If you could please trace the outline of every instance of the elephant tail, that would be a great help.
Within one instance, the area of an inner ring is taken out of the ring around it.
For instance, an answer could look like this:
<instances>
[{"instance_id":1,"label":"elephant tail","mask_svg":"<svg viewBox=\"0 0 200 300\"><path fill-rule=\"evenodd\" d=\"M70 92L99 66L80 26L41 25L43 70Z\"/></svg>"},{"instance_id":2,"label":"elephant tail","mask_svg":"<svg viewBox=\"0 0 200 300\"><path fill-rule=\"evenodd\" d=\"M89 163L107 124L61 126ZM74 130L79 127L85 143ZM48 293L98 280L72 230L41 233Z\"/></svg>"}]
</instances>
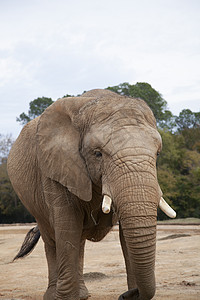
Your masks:
<instances>
[{"instance_id":1,"label":"elephant tail","mask_svg":"<svg viewBox=\"0 0 200 300\"><path fill-rule=\"evenodd\" d=\"M20 249L18 253L14 258L13 261L17 259L22 258L30 254L36 245L40 237L40 232L38 226L34 227L28 232Z\"/></svg>"}]
</instances>

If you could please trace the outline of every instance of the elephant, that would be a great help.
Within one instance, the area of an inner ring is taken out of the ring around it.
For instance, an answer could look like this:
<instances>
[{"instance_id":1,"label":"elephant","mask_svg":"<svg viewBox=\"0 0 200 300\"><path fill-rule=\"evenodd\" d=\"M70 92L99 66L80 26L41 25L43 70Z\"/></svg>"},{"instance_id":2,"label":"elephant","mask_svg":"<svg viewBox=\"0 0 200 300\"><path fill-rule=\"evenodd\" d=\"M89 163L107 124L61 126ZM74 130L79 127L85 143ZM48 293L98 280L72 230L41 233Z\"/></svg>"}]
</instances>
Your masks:
<instances>
[{"instance_id":1,"label":"elephant","mask_svg":"<svg viewBox=\"0 0 200 300\"><path fill-rule=\"evenodd\" d=\"M174 211L167 204L162 197L162 192L157 181L156 161L162 147L162 142L156 126L156 121L151 110L143 100L117 94L108 90L96 89L84 93L77 97L69 97L58 99L39 116L25 125L10 152L8 159L8 173L13 187L23 204L35 218L38 226L34 231L40 233L43 240L48 267L48 286L44 296L45 300L61 299L76 300L89 298L89 293L83 279L84 250L85 240L96 242L102 240L115 224L119 222L119 235L126 268L128 290L123 292L118 299L140 299L145 300L152 299L155 293L155 263L157 212L158 204L170 216L174 217Z\"/></svg>"}]
</instances>

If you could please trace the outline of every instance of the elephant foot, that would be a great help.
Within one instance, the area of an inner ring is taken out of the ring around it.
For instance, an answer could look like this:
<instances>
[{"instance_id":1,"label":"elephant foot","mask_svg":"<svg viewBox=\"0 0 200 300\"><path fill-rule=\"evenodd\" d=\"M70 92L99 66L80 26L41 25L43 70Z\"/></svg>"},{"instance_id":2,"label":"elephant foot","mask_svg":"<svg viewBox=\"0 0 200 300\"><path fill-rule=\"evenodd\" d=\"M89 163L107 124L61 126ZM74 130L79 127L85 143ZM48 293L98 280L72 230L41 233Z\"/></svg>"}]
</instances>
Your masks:
<instances>
[{"instance_id":1,"label":"elephant foot","mask_svg":"<svg viewBox=\"0 0 200 300\"><path fill-rule=\"evenodd\" d=\"M131 290L130 290L126 292L121 295L120 296L118 299L119 300L134 300L139 299L139 293L138 289L133 289Z\"/></svg>"},{"instance_id":2,"label":"elephant foot","mask_svg":"<svg viewBox=\"0 0 200 300\"><path fill-rule=\"evenodd\" d=\"M55 300L56 288L56 286L51 286L49 287L48 287L43 297L43 300ZM84 300L88 299L91 295L90 295L88 290L86 286L83 284L81 284L79 288L79 296L80 300Z\"/></svg>"},{"instance_id":3,"label":"elephant foot","mask_svg":"<svg viewBox=\"0 0 200 300\"><path fill-rule=\"evenodd\" d=\"M56 286L52 285L54 286L49 286L46 291L43 297L43 300L55 300Z\"/></svg>"},{"instance_id":4,"label":"elephant foot","mask_svg":"<svg viewBox=\"0 0 200 300\"><path fill-rule=\"evenodd\" d=\"M88 290L84 283L81 283L79 286L79 297L81 300L85 300L89 298L91 295L90 295Z\"/></svg>"}]
</instances>

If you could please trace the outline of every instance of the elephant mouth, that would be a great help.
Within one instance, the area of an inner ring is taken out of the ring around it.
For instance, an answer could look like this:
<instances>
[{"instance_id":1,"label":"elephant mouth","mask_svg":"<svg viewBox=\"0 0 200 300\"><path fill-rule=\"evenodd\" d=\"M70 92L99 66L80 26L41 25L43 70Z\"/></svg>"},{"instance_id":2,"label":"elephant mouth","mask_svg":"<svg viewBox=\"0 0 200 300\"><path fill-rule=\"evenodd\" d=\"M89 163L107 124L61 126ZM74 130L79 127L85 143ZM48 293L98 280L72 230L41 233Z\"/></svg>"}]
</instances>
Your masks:
<instances>
[{"instance_id":1,"label":"elephant mouth","mask_svg":"<svg viewBox=\"0 0 200 300\"><path fill-rule=\"evenodd\" d=\"M162 196L159 202L159 206L162 211L169 217L171 218L175 218L176 217L176 213L167 203L163 198ZM111 209L112 201L111 197L107 195L104 195L102 203L102 209L103 213L107 214L109 213Z\"/></svg>"}]
</instances>

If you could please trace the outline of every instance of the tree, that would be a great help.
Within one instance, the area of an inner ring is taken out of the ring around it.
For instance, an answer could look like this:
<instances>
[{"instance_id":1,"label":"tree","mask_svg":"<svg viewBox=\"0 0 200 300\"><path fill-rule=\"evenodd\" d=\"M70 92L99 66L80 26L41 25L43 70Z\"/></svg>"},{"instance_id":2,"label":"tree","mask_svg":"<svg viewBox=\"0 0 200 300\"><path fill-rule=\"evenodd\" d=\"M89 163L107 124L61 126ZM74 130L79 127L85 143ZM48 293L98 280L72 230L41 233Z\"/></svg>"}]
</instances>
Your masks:
<instances>
[{"instance_id":1,"label":"tree","mask_svg":"<svg viewBox=\"0 0 200 300\"><path fill-rule=\"evenodd\" d=\"M32 222L35 220L34 219L26 209L21 202L13 189L7 173L6 162L5 162L1 164L0 165L0 223L4 223L9 224L7 223L26 222Z\"/></svg>"},{"instance_id":2,"label":"tree","mask_svg":"<svg viewBox=\"0 0 200 300\"><path fill-rule=\"evenodd\" d=\"M164 100L161 94L153 88L152 88L150 84L142 82L139 82L134 85L130 85L130 84L126 82L124 83L117 85L119 86L108 87L107 89L115 92L119 94L133 97L143 99L149 106L152 110L159 126L159 127L163 128L165 127L170 128L173 126L174 122L172 113L168 110L165 108L167 108L167 104L166 100Z\"/></svg>"},{"instance_id":3,"label":"tree","mask_svg":"<svg viewBox=\"0 0 200 300\"><path fill-rule=\"evenodd\" d=\"M181 173L176 178L177 182L176 187L177 191L173 198L173 205L177 208L178 216L183 218L188 217L195 217L200 218L200 154L195 151L186 150L186 154L183 160L183 168Z\"/></svg>"},{"instance_id":4,"label":"tree","mask_svg":"<svg viewBox=\"0 0 200 300\"><path fill-rule=\"evenodd\" d=\"M200 154L195 150L190 150L186 147L185 138L182 134L182 132L177 132L173 133L166 130L159 130L162 137L163 145L163 149L157 163L158 171L158 177L159 183L163 192L164 196L172 206L177 212L177 217L200 217ZM159 211L158 215L159 219L165 218L163 214ZM190 130L195 130L193 129L187 129Z\"/></svg>"},{"instance_id":5,"label":"tree","mask_svg":"<svg viewBox=\"0 0 200 300\"><path fill-rule=\"evenodd\" d=\"M195 150L200 153L200 112L192 112L191 110L187 109L183 109L177 117L175 118L177 131L184 137L185 143L185 147L190 150Z\"/></svg>"},{"instance_id":6,"label":"tree","mask_svg":"<svg viewBox=\"0 0 200 300\"><path fill-rule=\"evenodd\" d=\"M19 118L15 119L18 121L16 122L20 122L23 126L24 125L33 119L42 114L43 111L54 102L51 98L42 97L38 97L38 98L34 100L29 103L29 107L28 114L24 113L24 112L20 114Z\"/></svg>"},{"instance_id":7,"label":"tree","mask_svg":"<svg viewBox=\"0 0 200 300\"><path fill-rule=\"evenodd\" d=\"M15 142L11 134L5 135L0 134L0 223L26 222L30 222L34 221L34 219L22 204L13 189L9 178L7 172L7 158L12 145Z\"/></svg>"},{"instance_id":8,"label":"tree","mask_svg":"<svg viewBox=\"0 0 200 300\"><path fill-rule=\"evenodd\" d=\"M175 128L176 124L175 120L176 116L173 115L171 111L167 110L166 109L163 113L163 118L158 121L157 122L158 126L160 129L164 129L170 131L171 131Z\"/></svg>"},{"instance_id":9,"label":"tree","mask_svg":"<svg viewBox=\"0 0 200 300\"><path fill-rule=\"evenodd\" d=\"M159 130L162 138L163 146L163 150L158 158L157 163L158 181L164 196L168 203L177 211L177 207L174 203L174 200L177 195L177 176L181 173L183 157L185 153L184 149L182 148L184 144L184 140L180 136L176 137L174 134L169 131L165 130ZM159 210L158 213L158 219L166 219L165 215Z\"/></svg>"},{"instance_id":10,"label":"tree","mask_svg":"<svg viewBox=\"0 0 200 300\"><path fill-rule=\"evenodd\" d=\"M162 166L166 166L175 172L180 172L183 166L183 159L185 155L184 140L182 136L178 134L174 134L169 131L165 130L159 130L159 132L162 138L162 150L161 154L158 159L158 167Z\"/></svg>"},{"instance_id":11,"label":"tree","mask_svg":"<svg viewBox=\"0 0 200 300\"><path fill-rule=\"evenodd\" d=\"M11 134L4 135L0 134L0 164L7 161L7 158L12 145L14 142L14 140Z\"/></svg>"},{"instance_id":12,"label":"tree","mask_svg":"<svg viewBox=\"0 0 200 300\"><path fill-rule=\"evenodd\" d=\"M74 95L67 94L62 97L63 98L70 97L74 97Z\"/></svg>"},{"instance_id":13,"label":"tree","mask_svg":"<svg viewBox=\"0 0 200 300\"><path fill-rule=\"evenodd\" d=\"M183 109L179 114L179 115L175 120L179 131L190 128L200 128L200 112L193 112L189 109Z\"/></svg>"}]
</instances>

